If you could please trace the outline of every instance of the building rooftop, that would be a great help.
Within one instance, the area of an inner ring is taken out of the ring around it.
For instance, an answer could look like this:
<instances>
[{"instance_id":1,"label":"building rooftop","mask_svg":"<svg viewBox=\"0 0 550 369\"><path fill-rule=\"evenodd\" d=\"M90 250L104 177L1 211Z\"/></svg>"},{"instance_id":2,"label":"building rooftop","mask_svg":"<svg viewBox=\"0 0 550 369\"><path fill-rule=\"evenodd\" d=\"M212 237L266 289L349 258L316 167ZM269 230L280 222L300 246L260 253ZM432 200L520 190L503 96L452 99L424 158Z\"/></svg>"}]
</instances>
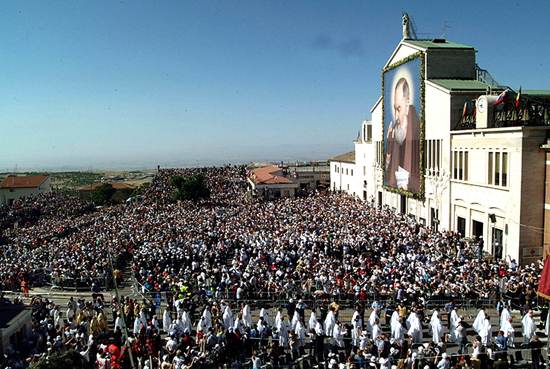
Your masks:
<instances>
[{"instance_id":1,"label":"building rooftop","mask_svg":"<svg viewBox=\"0 0 550 369\"><path fill-rule=\"evenodd\" d=\"M33 188L37 187L50 177L49 173L44 175L36 176L22 176L10 175L5 179L1 182L1 188Z\"/></svg>"},{"instance_id":2,"label":"building rooftop","mask_svg":"<svg viewBox=\"0 0 550 369\"><path fill-rule=\"evenodd\" d=\"M255 169L251 171L253 175L253 179L256 184L290 184L294 182L286 177L284 177L282 169L272 166L266 167Z\"/></svg>"},{"instance_id":3,"label":"building rooftop","mask_svg":"<svg viewBox=\"0 0 550 369\"><path fill-rule=\"evenodd\" d=\"M470 91L474 90L481 91L485 91L489 85L486 83L475 80L469 80L447 79L430 79L429 81L451 91L469 90Z\"/></svg>"},{"instance_id":4,"label":"building rooftop","mask_svg":"<svg viewBox=\"0 0 550 369\"><path fill-rule=\"evenodd\" d=\"M32 311L32 307L20 305L5 305L0 308L0 330L3 330L9 327L9 326L17 323L18 318L21 318L20 314L28 312L30 318Z\"/></svg>"},{"instance_id":5,"label":"building rooftop","mask_svg":"<svg viewBox=\"0 0 550 369\"><path fill-rule=\"evenodd\" d=\"M444 39L420 40L414 40L406 39L401 42L406 43L422 48L427 49L455 49L470 50L474 50L473 47L460 44L448 41Z\"/></svg>"},{"instance_id":6,"label":"building rooftop","mask_svg":"<svg viewBox=\"0 0 550 369\"><path fill-rule=\"evenodd\" d=\"M355 151L352 151L350 152L330 158L330 161L334 161L351 163L355 163Z\"/></svg>"}]
</instances>

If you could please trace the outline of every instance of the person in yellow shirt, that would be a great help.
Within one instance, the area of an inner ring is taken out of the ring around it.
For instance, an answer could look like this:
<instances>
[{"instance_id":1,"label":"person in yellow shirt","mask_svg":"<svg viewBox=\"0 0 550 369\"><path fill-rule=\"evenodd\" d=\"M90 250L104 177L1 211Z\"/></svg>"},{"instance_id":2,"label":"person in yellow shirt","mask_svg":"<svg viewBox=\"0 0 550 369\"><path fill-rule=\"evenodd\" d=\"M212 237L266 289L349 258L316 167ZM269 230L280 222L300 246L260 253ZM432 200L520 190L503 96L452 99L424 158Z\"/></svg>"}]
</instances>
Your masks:
<instances>
[{"instance_id":1,"label":"person in yellow shirt","mask_svg":"<svg viewBox=\"0 0 550 369\"><path fill-rule=\"evenodd\" d=\"M396 309L399 315L399 316L405 320L407 317L407 307L406 307L404 302L402 301Z\"/></svg>"},{"instance_id":2,"label":"person in yellow shirt","mask_svg":"<svg viewBox=\"0 0 550 369\"><path fill-rule=\"evenodd\" d=\"M122 279L122 273L118 268L114 270L114 275L117 287L121 287L122 285L123 280Z\"/></svg>"}]
</instances>

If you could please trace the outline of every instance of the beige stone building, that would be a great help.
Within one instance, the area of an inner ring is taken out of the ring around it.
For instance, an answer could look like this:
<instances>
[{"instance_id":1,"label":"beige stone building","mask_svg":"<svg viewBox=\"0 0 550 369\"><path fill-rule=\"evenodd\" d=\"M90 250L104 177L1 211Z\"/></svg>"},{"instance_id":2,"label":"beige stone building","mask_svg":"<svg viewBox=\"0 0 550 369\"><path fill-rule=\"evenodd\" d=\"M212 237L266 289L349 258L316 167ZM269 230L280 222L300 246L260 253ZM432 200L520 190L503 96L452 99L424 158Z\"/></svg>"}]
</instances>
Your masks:
<instances>
[{"instance_id":1,"label":"beige stone building","mask_svg":"<svg viewBox=\"0 0 550 369\"><path fill-rule=\"evenodd\" d=\"M408 214L428 226L460 232L465 238L483 238L485 251L499 257L511 257L524 265L546 256L550 237L545 223L550 221L545 215L550 207L546 177L550 175L550 145L546 145L550 132L550 91L522 91L518 100L516 91L499 85L476 64L474 48L440 39L430 40L403 39L383 67L382 94L371 110L371 120L362 121L361 138L354 141L355 151L331 159L331 189L346 191L364 200L388 206L398 212Z\"/></svg>"}]
</instances>

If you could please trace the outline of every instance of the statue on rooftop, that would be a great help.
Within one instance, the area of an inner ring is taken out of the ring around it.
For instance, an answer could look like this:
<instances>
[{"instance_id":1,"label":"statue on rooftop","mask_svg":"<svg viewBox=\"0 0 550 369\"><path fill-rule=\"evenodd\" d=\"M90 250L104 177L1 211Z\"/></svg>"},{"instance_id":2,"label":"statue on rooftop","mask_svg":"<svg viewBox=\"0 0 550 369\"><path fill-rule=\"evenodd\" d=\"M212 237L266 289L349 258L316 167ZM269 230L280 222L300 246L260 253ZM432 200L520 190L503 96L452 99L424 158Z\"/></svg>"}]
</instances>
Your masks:
<instances>
[{"instance_id":1,"label":"statue on rooftop","mask_svg":"<svg viewBox=\"0 0 550 369\"><path fill-rule=\"evenodd\" d=\"M405 12L404 11L402 17L403 35L403 39L410 39L412 38L410 32L410 20L409 15Z\"/></svg>"}]
</instances>

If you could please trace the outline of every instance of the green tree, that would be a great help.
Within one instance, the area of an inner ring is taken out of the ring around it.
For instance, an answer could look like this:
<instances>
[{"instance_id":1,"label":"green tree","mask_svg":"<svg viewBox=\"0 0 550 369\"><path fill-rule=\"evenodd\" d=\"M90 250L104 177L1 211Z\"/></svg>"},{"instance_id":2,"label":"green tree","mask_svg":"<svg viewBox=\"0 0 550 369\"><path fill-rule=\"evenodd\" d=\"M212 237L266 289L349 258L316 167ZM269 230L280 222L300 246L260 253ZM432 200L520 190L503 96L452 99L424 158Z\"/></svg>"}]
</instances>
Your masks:
<instances>
[{"instance_id":1,"label":"green tree","mask_svg":"<svg viewBox=\"0 0 550 369\"><path fill-rule=\"evenodd\" d=\"M121 202L128 200L126 199L130 198L135 189L131 188L124 188L120 190L120 194L118 198Z\"/></svg>"},{"instance_id":2,"label":"green tree","mask_svg":"<svg viewBox=\"0 0 550 369\"><path fill-rule=\"evenodd\" d=\"M105 183L101 185L96 187L93 191L92 195L92 199L94 204L100 206L107 204L109 202L116 191L111 184L107 183Z\"/></svg>"},{"instance_id":3,"label":"green tree","mask_svg":"<svg viewBox=\"0 0 550 369\"><path fill-rule=\"evenodd\" d=\"M65 369L82 368L82 356L77 350L71 349L62 354L57 353L57 352L50 356L48 360L42 359L32 366L33 369Z\"/></svg>"},{"instance_id":4,"label":"green tree","mask_svg":"<svg viewBox=\"0 0 550 369\"><path fill-rule=\"evenodd\" d=\"M150 185L150 183L143 183L137 188L133 191L130 197L143 196L147 191Z\"/></svg>"},{"instance_id":5,"label":"green tree","mask_svg":"<svg viewBox=\"0 0 550 369\"><path fill-rule=\"evenodd\" d=\"M195 205L200 199L210 198L210 191L207 186L204 173L199 173L194 175L193 175L186 178L181 182L181 186L173 192L173 200L176 201L181 199L194 201ZM174 179L174 183L177 183L178 179Z\"/></svg>"},{"instance_id":6,"label":"green tree","mask_svg":"<svg viewBox=\"0 0 550 369\"><path fill-rule=\"evenodd\" d=\"M175 175L170 177L169 184L170 185L178 189L181 188L182 185L185 180L182 176L178 175Z\"/></svg>"}]
</instances>

